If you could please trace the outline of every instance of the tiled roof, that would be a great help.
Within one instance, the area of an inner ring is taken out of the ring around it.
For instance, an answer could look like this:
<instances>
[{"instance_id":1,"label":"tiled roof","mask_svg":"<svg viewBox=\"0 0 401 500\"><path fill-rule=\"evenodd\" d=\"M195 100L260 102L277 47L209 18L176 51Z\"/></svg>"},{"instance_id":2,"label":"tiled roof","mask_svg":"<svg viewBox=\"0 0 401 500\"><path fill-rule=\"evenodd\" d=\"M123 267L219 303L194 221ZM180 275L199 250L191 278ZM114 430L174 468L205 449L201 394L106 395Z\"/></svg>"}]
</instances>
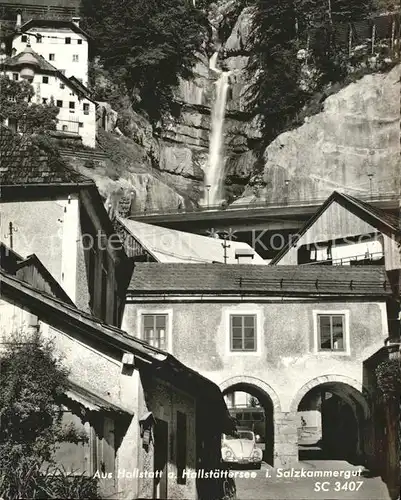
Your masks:
<instances>
[{"instance_id":1,"label":"tiled roof","mask_svg":"<svg viewBox=\"0 0 401 500\"><path fill-rule=\"evenodd\" d=\"M223 240L214 238L185 232L148 224L127 219L118 219L128 230L131 234L147 251L151 253L158 262L171 263L176 262L201 263L224 262L224 250L222 246ZM243 249L252 250L248 244L240 242L229 241L227 251L227 263L236 264L235 250ZM254 251L253 256L252 264L257 264L264 265L264 260Z\"/></svg>"},{"instance_id":2,"label":"tiled roof","mask_svg":"<svg viewBox=\"0 0 401 500\"><path fill-rule=\"evenodd\" d=\"M20 59L24 57L28 54L34 59L37 64L37 67L41 70L48 72L58 72L57 68L52 65L44 58L31 49L28 45L25 50L14 56L6 58L4 62L4 65L12 68L18 66L23 63Z\"/></svg>"},{"instance_id":3,"label":"tiled roof","mask_svg":"<svg viewBox=\"0 0 401 500\"><path fill-rule=\"evenodd\" d=\"M14 134L6 127L0 126L0 187L11 186L42 185L47 185L52 184L57 185L64 184L95 185L92 180L78 173L66 165L56 152L51 151L47 151L43 148L33 144L31 139L27 139Z\"/></svg>"},{"instance_id":4,"label":"tiled roof","mask_svg":"<svg viewBox=\"0 0 401 500\"><path fill-rule=\"evenodd\" d=\"M21 32L25 32L31 28L38 28L42 27L55 28L69 28L73 31L81 34L90 39L91 37L88 33L78 26L77 24L70 20L58 19L49 19L37 18L35 19L31 19L23 24L21 27Z\"/></svg>"},{"instance_id":5,"label":"tiled roof","mask_svg":"<svg viewBox=\"0 0 401 500\"><path fill-rule=\"evenodd\" d=\"M28 57L31 63L36 64L36 70L42 72L55 74L58 78L70 88L79 94L81 94L86 98L94 102L95 102L90 95L89 89L74 77L68 78L55 67L47 61L44 57L33 51L31 47L28 44L23 51L16 55L5 59L4 63L4 67L13 70L13 68L17 68L23 64L27 57Z\"/></svg>"},{"instance_id":6,"label":"tiled roof","mask_svg":"<svg viewBox=\"0 0 401 500\"><path fill-rule=\"evenodd\" d=\"M267 266L211 264L177 264L139 263L135 266L128 293L135 295L179 293L188 294L257 294L285 296L316 295L353 296L368 295L383 296L391 294L390 285L387 280L384 268L380 266L350 267L346 266L279 266L275 267Z\"/></svg>"}]
</instances>

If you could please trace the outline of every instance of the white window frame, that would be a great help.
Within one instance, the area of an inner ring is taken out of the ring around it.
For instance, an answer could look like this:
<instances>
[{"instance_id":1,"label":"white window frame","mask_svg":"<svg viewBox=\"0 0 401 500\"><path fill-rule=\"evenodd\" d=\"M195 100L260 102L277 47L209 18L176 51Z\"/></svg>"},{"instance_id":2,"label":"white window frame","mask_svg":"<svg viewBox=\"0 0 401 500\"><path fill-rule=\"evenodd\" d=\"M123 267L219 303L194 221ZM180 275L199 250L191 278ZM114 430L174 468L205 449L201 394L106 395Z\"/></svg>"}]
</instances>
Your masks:
<instances>
[{"instance_id":1,"label":"white window frame","mask_svg":"<svg viewBox=\"0 0 401 500\"><path fill-rule=\"evenodd\" d=\"M350 310L331 310L313 310L313 327L314 331L313 340L313 353L317 355L324 356L350 356L351 352L350 347ZM325 350L319 350L320 337L318 316L325 315L331 316L334 315L340 316L344 316L344 339L345 349L341 351L331 350L333 351Z\"/></svg>"},{"instance_id":2,"label":"white window frame","mask_svg":"<svg viewBox=\"0 0 401 500\"><path fill-rule=\"evenodd\" d=\"M166 346L164 350L171 353L172 349L172 338L173 316L173 309L155 309L141 309L137 311L137 322L138 328L136 337L144 341L145 341L142 334L143 330L143 315L163 315L167 316L166 335Z\"/></svg>"},{"instance_id":3,"label":"white window frame","mask_svg":"<svg viewBox=\"0 0 401 500\"><path fill-rule=\"evenodd\" d=\"M225 356L260 356L262 351L262 327L263 323L261 315L262 315L262 311L258 309L253 309L231 308L224 311L223 325L226 341ZM243 351L237 350L235 351L231 350L231 316L250 316L255 316L256 338L256 350L252 351Z\"/></svg>"}]
</instances>

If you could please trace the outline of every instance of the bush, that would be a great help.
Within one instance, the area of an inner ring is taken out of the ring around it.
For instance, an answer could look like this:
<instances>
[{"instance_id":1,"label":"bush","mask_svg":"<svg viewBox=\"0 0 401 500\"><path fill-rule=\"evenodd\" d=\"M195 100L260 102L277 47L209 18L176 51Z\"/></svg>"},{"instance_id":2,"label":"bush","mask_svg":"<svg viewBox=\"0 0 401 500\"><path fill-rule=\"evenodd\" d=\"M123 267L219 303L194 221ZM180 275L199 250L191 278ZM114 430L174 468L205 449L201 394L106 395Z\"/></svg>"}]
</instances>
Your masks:
<instances>
[{"instance_id":1,"label":"bush","mask_svg":"<svg viewBox=\"0 0 401 500\"><path fill-rule=\"evenodd\" d=\"M28 334L20 331L5 342L5 349L0 358L0 497L7 500L26 498L42 498L45 491L49 494L48 498L94 498L87 496L88 492L94 493L93 487L81 478L75 478L56 468L54 461L54 454L60 442L68 442L77 443L87 440L87 436L71 426L66 427L62 425L62 409L61 399L68 386L68 372L54 354L54 345L49 341L43 340L39 332Z\"/></svg>"}]
</instances>

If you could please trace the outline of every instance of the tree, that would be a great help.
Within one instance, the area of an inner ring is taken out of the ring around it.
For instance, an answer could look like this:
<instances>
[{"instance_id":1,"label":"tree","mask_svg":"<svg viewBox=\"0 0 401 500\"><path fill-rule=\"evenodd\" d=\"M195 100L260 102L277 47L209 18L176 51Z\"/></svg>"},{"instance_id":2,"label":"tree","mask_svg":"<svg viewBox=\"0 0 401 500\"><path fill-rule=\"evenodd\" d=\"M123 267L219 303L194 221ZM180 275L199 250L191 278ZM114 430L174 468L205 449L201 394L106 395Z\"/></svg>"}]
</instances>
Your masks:
<instances>
[{"instance_id":1,"label":"tree","mask_svg":"<svg viewBox=\"0 0 401 500\"><path fill-rule=\"evenodd\" d=\"M252 23L251 54L248 66L249 77L252 82L248 94L248 111L261 115L263 138L262 148L271 142L275 137L295 124L301 111L315 94L323 91L326 86L339 82L344 82L350 71L348 32L350 23L369 18L374 9L372 0L280 0L256 0Z\"/></svg>"},{"instance_id":2,"label":"tree","mask_svg":"<svg viewBox=\"0 0 401 500\"><path fill-rule=\"evenodd\" d=\"M59 110L52 101L50 104L37 104L31 102L34 95L34 88L25 80L12 80L4 75L0 75L0 123L7 119L12 123L18 125L19 130L27 134L38 133L44 133L50 130L56 130L57 118Z\"/></svg>"},{"instance_id":3,"label":"tree","mask_svg":"<svg viewBox=\"0 0 401 500\"><path fill-rule=\"evenodd\" d=\"M132 99L138 94L140 107L145 110L154 121L158 120L163 113L175 111L172 89L179 83L179 77L188 78L192 75L192 69L196 59L196 53L201 48L207 24L205 13L195 7L187 0L119 0L83 0L84 25L96 41L96 50L104 67L113 74L113 80L118 82L127 89Z\"/></svg>"},{"instance_id":4,"label":"tree","mask_svg":"<svg viewBox=\"0 0 401 500\"><path fill-rule=\"evenodd\" d=\"M54 348L51 342L43 340L37 331L32 336L19 332L12 336L0 358L0 496L6 499L23 498L36 498L41 471L45 465L54 463L53 456L59 443L65 441L76 443L86 438L73 427L62 426L62 408L60 399L67 388L68 372L54 354Z\"/></svg>"},{"instance_id":5,"label":"tree","mask_svg":"<svg viewBox=\"0 0 401 500\"><path fill-rule=\"evenodd\" d=\"M248 68L249 77L251 82L248 93L248 110L256 114L260 114L262 118L262 128L265 146L285 128L287 123L294 117L305 97L298 84L300 76L301 66L297 58L298 47L296 25L297 19L293 0L273 0L269 2L262 0L256 0L252 23L252 36L251 40L252 48Z\"/></svg>"}]
</instances>

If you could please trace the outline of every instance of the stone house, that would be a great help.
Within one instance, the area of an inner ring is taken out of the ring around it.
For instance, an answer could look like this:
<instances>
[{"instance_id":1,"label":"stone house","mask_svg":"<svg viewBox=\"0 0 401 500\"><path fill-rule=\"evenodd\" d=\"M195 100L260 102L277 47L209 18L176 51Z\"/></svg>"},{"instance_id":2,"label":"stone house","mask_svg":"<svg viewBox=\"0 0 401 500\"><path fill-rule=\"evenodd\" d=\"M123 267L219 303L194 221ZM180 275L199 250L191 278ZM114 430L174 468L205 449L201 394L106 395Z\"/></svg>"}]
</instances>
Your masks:
<instances>
[{"instance_id":1,"label":"stone house","mask_svg":"<svg viewBox=\"0 0 401 500\"><path fill-rule=\"evenodd\" d=\"M81 138L83 145L93 148L96 146L96 103L91 97L88 88L74 76L68 77L40 54L33 50L28 42L23 50L5 59L2 65L6 75L11 79L16 81L25 79L33 86L35 94L32 101L38 104L48 104L53 101L55 106L59 107L59 113L57 117L57 130L60 135L66 138ZM18 123L9 121L9 127L18 128Z\"/></svg>"},{"instance_id":2,"label":"stone house","mask_svg":"<svg viewBox=\"0 0 401 500\"><path fill-rule=\"evenodd\" d=\"M79 26L79 18L63 19L45 19L31 18L25 22L22 22L21 15L18 15L14 33L12 37L12 55L16 55L24 51L28 43L34 48L35 52L49 62L68 78L74 77L80 81L83 85L88 86L89 41L91 40L89 35Z\"/></svg>"},{"instance_id":3,"label":"stone house","mask_svg":"<svg viewBox=\"0 0 401 500\"><path fill-rule=\"evenodd\" d=\"M98 477L103 497L123 499L144 498L195 499L214 500L221 496L221 480L210 481L205 492L205 485L197 472L201 469L213 469L220 466L220 433L232 431L232 425L221 392L215 384L184 365L171 355L140 340L133 338L117 328L107 325L90 314L79 309L70 301L64 300L66 295L35 255L26 260L2 244L1 249L0 289L1 343L7 342L8 334L22 330L39 329L44 337L53 339L57 354L63 356L63 363L70 371L70 388L62 398L65 424L72 423L86 431L88 442L76 444L61 444L57 453L57 462L68 470Z\"/></svg>"},{"instance_id":4,"label":"stone house","mask_svg":"<svg viewBox=\"0 0 401 500\"><path fill-rule=\"evenodd\" d=\"M75 305L110 324L120 327L126 288L130 278L132 267L114 230L94 182L68 167L56 153L41 146L36 146L12 134L6 127L0 127L0 147L2 154L0 177L1 196L0 201L1 228L3 236L7 234L7 243L13 250L22 255L36 254Z\"/></svg>"},{"instance_id":5,"label":"stone house","mask_svg":"<svg viewBox=\"0 0 401 500\"><path fill-rule=\"evenodd\" d=\"M255 266L249 265L137 263L128 290L122 327L132 336L164 349L218 384L225 395L241 391L256 398L264 409L265 461L276 466L286 466L297 461L303 452L300 443L300 416L309 415L318 422L310 425L326 457L353 460L363 464L366 460L364 434L365 423L369 420L369 409L363 393L363 362L382 347L386 338L391 336L399 312L383 266L350 267L346 266Z\"/></svg>"}]
</instances>

